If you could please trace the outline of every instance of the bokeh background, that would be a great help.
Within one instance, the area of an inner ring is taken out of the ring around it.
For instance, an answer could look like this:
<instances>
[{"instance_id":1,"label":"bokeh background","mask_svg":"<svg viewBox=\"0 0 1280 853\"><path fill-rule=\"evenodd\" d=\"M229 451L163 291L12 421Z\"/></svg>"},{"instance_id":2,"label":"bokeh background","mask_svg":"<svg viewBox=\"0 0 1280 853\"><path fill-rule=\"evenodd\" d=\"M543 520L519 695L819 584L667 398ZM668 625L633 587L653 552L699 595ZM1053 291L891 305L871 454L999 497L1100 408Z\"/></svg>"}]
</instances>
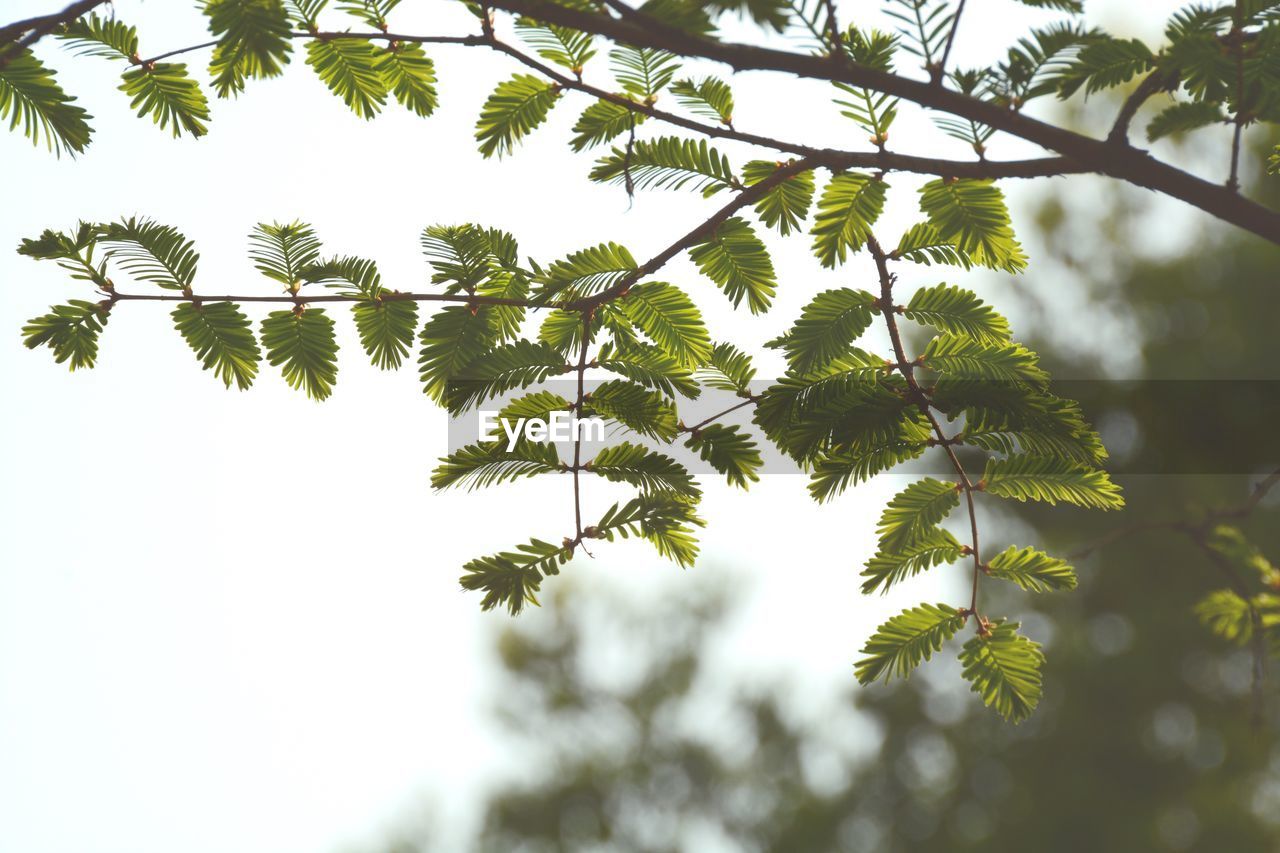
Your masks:
<instances>
[{"instance_id":1,"label":"bokeh background","mask_svg":"<svg viewBox=\"0 0 1280 853\"><path fill-rule=\"evenodd\" d=\"M125 305L110 318L97 370L73 374L21 346L18 328L53 302L84 295L57 270L9 251L44 228L141 213L174 225L198 241L203 292L271 292L244 255L253 222L300 217L315 224L330 251L376 257L390 287L422 286L428 272L416 242L423 225L475 221L513 231L525 252L544 260L609 239L645 257L706 215L697 195L646 193L634 200L584 180L592 157L566 151L567 129L586 101L572 96L513 158L482 161L470 139L479 104L512 64L479 51L437 48L442 109L426 122L392 109L372 123L355 119L301 66L214 108L209 137L176 141L132 116L105 60L73 59L44 43L37 48L96 117L97 139L84 157L58 160L13 134L0 134L0 374L5 384L0 490L0 850L39 853L494 850L897 851L970 849L1280 851L1280 777L1274 671L1262 724L1251 723L1249 657L1206 636L1189 608L1221 579L1186 542L1153 532L1129 537L1081 560L1082 589L1068 596L1002 601L1049 653L1045 701L1030 723L1010 728L983 710L944 655L901 687L857 689L851 665L875 624L907 604L956 598L962 575L935 570L873 600L860 596L858 576L881 506L904 482L885 476L821 508L808 501L802 475L769 475L746 495L708 480L701 564L683 573L635 542L603 546L548 585L543 608L518 617L486 613L456 583L462 562L534 536L560 536L569 504L557 484L535 481L489 493L430 495L427 475L446 447L446 416L426 402L411 371L385 375L364 364L348 327L336 397L314 405L266 371L252 392L232 393L201 372L160 305ZM1257 447L1258 471L1276 460L1275 423L1239 393L1184 395L1177 410L1143 404L1149 381L1275 380L1277 248L1229 231L1191 210L1097 178L1075 177L1010 187L1015 221L1033 264L1022 278L922 269L920 284L946 277L995 301L1057 377L1090 381L1089 409L1125 476L1130 519L1044 508L983 515L997 536L1066 553L1135 518L1188 517L1247 495L1249 470L1219 473L1215 446ZM664 275L690 284L714 334L751 346L776 336L817 289L864 282L872 272L864 257L833 273L816 269L803 238L771 243L782 286L774 310L759 318L736 313L682 261ZM855 148L863 142L819 87L750 74L735 81L738 125ZM1057 17L1005 0L988 0L965 13L957 61L989 62L1026 29ZM203 20L188 4L117 2L150 54L203 40ZM1091 0L1087 20L1155 40L1174 3ZM1225 136L1209 131L1155 150L1216 180L1225 173ZM469 33L470 17L449 3L406 2L395 20L407 31ZM891 146L965 156L915 109L905 108ZM916 179L896 175L881 230L891 234L914 221ZM1097 99L1034 111L1100 132L1114 103ZM1272 501L1247 522L1251 536L1274 554L1279 544ZM843 2L844 18L884 27L878 3ZM1245 174L1250 194L1280 204L1280 196L1256 170ZM42 13L56 3L6 2L3 19ZM992 157L1029 156L1028 146L1000 139ZM765 350L761 374L781 372Z\"/></svg>"}]
</instances>

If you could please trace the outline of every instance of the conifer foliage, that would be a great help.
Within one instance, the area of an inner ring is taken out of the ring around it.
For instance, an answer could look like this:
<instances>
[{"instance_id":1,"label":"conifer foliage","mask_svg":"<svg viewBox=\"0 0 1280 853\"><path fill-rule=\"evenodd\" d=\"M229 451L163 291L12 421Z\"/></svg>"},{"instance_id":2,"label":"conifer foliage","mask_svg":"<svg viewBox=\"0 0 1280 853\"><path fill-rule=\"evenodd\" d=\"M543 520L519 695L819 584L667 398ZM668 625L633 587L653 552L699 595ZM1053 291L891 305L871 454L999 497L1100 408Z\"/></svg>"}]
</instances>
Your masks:
<instances>
[{"instance_id":1,"label":"conifer foliage","mask_svg":"<svg viewBox=\"0 0 1280 853\"><path fill-rule=\"evenodd\" d=\"M584 177L626 192L682 191L711 208L704 223L649 259L617 242L584 246L560 259L534 259L512 234L479 224L428 224L421 237L433 287L425 293L391 289L371 259L330 255L307 223L261 223L249 235L249 257L272 296L202 298L195 244L175 226L136 217L45 232L21 243L20 254L55 263L98 295L57 306L22 329L28 348L47 347L73 370L94 366L109 316L131 300L173 301L173 324L201 366L229 388L249 389L267 362L290 386L318 401L335 394L339 377L337 323L353 322L370 363L391 371L415 360L423 394L456 416L500 397L505 421L567 412L604 418L621 438L591 454L579 437L564 454L551 443L501 433L443 457L431 480L435 489L491 487L526 478L555 479L573 499L566 529L467 562L460 581L487 609L535 606L541 586L594 543L636 537L682 567L695 563L702 485L673 454L678 443L740 489L757 483L767 441L807 474L813 499L836 502L846 489L930 453L949 471L908 484L890 501L877 526L878 546L862 567L864 593L884 592L919 574L957 565L973 590L963 604L921 603L886 621L868 640L854 669L861 683L904 677L951 644L976 695L1002 717L1017 723L1032 713L1041 696L1045 655L1013 620L986 612L981 591L991 582L1043 595L1075 588L1073 567L1031 545L989 542L979 508L988 501L1034 501L1097 510L1118 510L1124 499L1102 466L1107 453L1077 404L1055 394L1035 352L1017 340L1007 320L968 287L937 279L980 267L1015 276L1027 267L998 179L1091 170L1157 189L1280 243L1280 216L1234 195L1243 128L1280 119L1280 17L1269 2L1190 8L1170 21L1162 47L1114 37L1069 20L1039 28L986 69L947 68L963 2L886 0L880 23L839 24L831 3L773 0L736 4L667 0L632 10L577 0L506 0L466 5L477 21L471 32L406 34L393 29L394 0L203 0L212 42L144 58L135 27L97 11L65 23L52 34L85 61L115 63L132 110L177 137L209 133L206 88L180 56L208 49L208 85L217 98L231 98L300 59L341 104L364 120L397 106L427 117L440 103L432 43L488 49L520 63L477 109L475 144L483 157L509 157L560 108L581 97L568 148L594 159ZM747 132L729 79L681 72L686 56L796 73L830 83L833 119L860 129L868 147L843 152ZM807 243L817 267L842 270L846 284L806 294L805 308L771 346L783 355L784 374L758 385L751 355L725 330L708 329L697 303L706 294L753 313L768 312L779 292L805 283L779 281L766 238ZM34 142L74 156L91 142L90 118L58 84L53 71L20 38L0 45L0 117ZM1171 100L1148 126L1152 139L1225 122L1237 130L1227 186L1211 187L1151 158L1121 156L1135 111L1156 94ZM1050 138L1019 114L1030 99L1120 86L1141 79L1110 133L1114 149L1060 128ZM1280 605L1270 590L1214 591L1196 610L1207 627L1233 643L1276 634ZM969 144L979 159L956 161L900 156L888 149L896 117L914 101L949 113L938 126ZM717 19L730 8L806 46L795 52L735 45L717 38ZM1253 568L1269 590L1277 572L1226 526L1211 541L1224 558ZM1005 163L984 156L1003 131L1065 156ZM705 387L736 395L734 406L690 426L681 407ZM917 203L917 222L896 236L878 222L892 192ZM709 286L656 277L669 261L686 254ZM591 501L592 480L627 486L633 495L605 508ZM725 138L756 147L759 158L738 163L716 145ZM1078 15L1080 3L1020 0L1049 14ZM556 376L575 380L577 393L567 397L542 385ZM890 342L886 352L865 350L873 332ZM246 300L278 303L251 319ZM740 409L752 426L724 421ZM894 172L923 173L913 184Z\"/></svg>"}]
</instances>

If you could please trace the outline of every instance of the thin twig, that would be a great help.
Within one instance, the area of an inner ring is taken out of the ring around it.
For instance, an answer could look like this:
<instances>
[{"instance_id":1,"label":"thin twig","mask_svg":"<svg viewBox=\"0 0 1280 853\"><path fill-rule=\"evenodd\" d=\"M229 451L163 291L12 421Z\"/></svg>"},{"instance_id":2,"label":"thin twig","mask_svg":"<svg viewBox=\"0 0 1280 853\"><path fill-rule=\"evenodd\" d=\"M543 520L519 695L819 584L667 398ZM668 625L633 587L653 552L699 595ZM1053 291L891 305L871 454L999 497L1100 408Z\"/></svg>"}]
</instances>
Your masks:
<instances>
[{"instance_id":1,"label":"thin twig","mask_svg":"<svg viewBox=\"0 0 1280 853\"><path fill-rule=\"evenodd\" d=\"M984 570L980 554L979 533L973 492L978 488L971 480L953 448L954 438L946 435L931 406L927 392L920 386L914 375L915 363L907 357L896 318L896 310L893 298L893 288L896 278L888 269L889 258L873 235L867 234L867 248L875 262L881 287L880 311L885 321L896 361L894 368L907 382L909 399L913 399L930 424L939 444L944 450L960 481L960 487L964 494L970 523L971 543L970 547L974 563L969 611L978 624L980 633L985 633L987 627L978 610L979 579Z\"/></svg>"},{"instance_id":2,"label":"thin twig","mask_svg":"<svg viewBox=\"0 0 1280 853\"><path fill-rule=\"evenodd\" d=\"M951 27L944 48L943 53L935 68L931 70L931 82L935 85L940 84L945 77L947 64L958 32L959 24L965 8L965 0L960 0L953 17Z\"/></svg>"}]
</instances>

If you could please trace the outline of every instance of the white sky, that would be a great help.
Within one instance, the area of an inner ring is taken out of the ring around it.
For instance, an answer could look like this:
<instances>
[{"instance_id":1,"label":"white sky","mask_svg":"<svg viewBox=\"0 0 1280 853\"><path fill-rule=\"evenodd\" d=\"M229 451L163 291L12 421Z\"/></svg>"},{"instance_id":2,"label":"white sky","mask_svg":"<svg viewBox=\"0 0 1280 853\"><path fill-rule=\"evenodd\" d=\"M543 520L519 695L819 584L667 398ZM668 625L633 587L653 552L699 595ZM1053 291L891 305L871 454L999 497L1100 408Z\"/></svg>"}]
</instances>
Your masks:
<instances>
[{"instance_id":1,"label":"white sky","mask_svg":"<svg viewBox=\"0 0 1280 853\"><path fill-rule=\"evenodd\" d=\"M514 158L485 162L473 148L473 123L485 95L515 64L479 50L435 48L443 106L424 121L393 107L373 123L356 119L298 61L281 80L253 83L237 102L214 102L210 136L176 141L131 114L107 60L74 58L46 43L67 87L95 117L96 138L86 156L60 161L14 134L0 132L0 369L5 383L0 504L0 849L38 853L317 851L373 836L427 789L464 810L470 786L503 761L482 721L485 635L509 616L479 613L479 597L456 586L463 562L537 536L554 539L568 531L569 493L554 479L470 495L429 493L428 472L445 447L445 414L426 403L412 369L385 375L368 366L346 318L339 322L343 354L335 398L319 405L288 389L268 365L250 393L228 392L200 368L159 304L123 304L111 315L96 370L74 373L21 346L19 328L54 303L88 295L53 265L18 257L11 248L44 228L140 213L174 225L196 240L202 255L197 288L207 293L273 291L245 259L246 236L255 221L300 217L315 224L329 251L374 257L390 287L422 289L427 271L417 236L427 224L475 221L512 230L526 253L545 261L606 239L625 243L639 259L664 246L718 205L691 194L643 193L630 210L620 189L586 182L592 157L567 151L568 128L589 99L571 94ZM901 483L885 478L820 508L808 500L802 476L769 477L747 495L707 482L703 559L751 579L752 606L724 650L728 670L783 673L813 691L852 679L851 663L872 625L905 604L949 597L943 575L924 576L887 599L862 599L856 576L882 503ZM752 344L776 335L815 291L844 282L865 287L863 258L836 274L821 272L801 238L771 242L782 285L777 306L763 318L735 312L684 260L661 275L687 287L703 307L714 336ZM783 80L753 74L735 81L738 126L857 148L864 142L816 86L800 97ZM203 21L190 4L120 1L117 14L140 28L144 55L203 40ZM609 575L638 594L680 574L641 544L603 545L567 570L583 577ZM988 0L970 9L961 61L977 62L1032 22L1051 19L1005 0ZM468 33L470 17L450 5L406 2L394 25L410 32ZM893 147L962 154L907 107ZM913 220L916 180L897 176L883 231L893 233ZM61 4L10 0L0 19L17 19ZM1003 142L992 156L1027 156L1026 147ZM1118 13L1133 4L1094 1L1096 10ZM588 495L590 518L605 507L599 491ZM722 144L737 164L747 153Z\"/></svg>"}]
</instances>

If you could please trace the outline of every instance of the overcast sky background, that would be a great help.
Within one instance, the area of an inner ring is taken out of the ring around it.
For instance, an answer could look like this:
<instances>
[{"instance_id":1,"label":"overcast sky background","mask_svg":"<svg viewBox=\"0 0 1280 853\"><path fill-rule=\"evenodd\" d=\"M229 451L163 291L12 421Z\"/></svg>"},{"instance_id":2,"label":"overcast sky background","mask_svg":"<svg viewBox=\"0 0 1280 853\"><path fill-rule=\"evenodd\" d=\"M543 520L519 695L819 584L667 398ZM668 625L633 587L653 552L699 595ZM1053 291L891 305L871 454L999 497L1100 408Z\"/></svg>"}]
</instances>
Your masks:
<instances>
[{"instance_id":1,"label":"overcast sky background","mask_svg":"<svg viewBox=\"0 0 1280 853\"><path fill-rule=\"evenodd\" d=\"M546 479L477 494L430 494L428 473L445 448L445 414L427 403L412 369L383 374L368 365L347 318L339 318L342 356L336 395L320 405L291 390L267 364L251 392L229 392L200 367L159 304L121 304L104 333L98 369L74 373L20 344L21 324L67 298L92 298L53 265L16 256L11 248L43 229L140 214L174 225L196 240L201 254L197 291L274 293L246 259L246 236L255 222L301 218L315 224L329 252L376 257L389 287L423 290L428 270L417 244L424 225L472 221L513 231L524 253L545 262L584 246L614 239L646 258L706 216L714 204L689 193L643 193L630 207L621 189L585 181L593 156L567 151L568 129L590 99L571 93L515 157L483 161L471 137L480 104L515 63L480 50L434 48L443 106L426 121L393 106L372 123L355 118L298 60L281 80L253 81L238 101L215 101L207 138L177 140L131 114L109 61L71 57L50 40L37 50L59 68L61 82L94 115L95 139L85 156L59 160L13 133L0 133L5 202L0 208L0 364L5 387L0 505L0 849L32 853L313 852L372 837L427 791L464 816L474 787L505 759L480 717L488 681L484 639L509 616L479 613L479 597L456 586L463 562L537 536L554 540L566 533L571 503L564 483ZM749 607L723 649L725 672L785 674L812 703L852 678L851 664L873 624L909 603L947 599L955 577L923 575L886 598L863 599L857 578L881 505L902 483L885 477L820 508L808 500L801 476L772 476L747 494L706 482L704 560L734 572L751 590ZM760 318L738 312L683 259L661 274L694 293L715 336L754 345L780 333L814 292L840 283L866 287L869 269L861 256L836 274L819 270L804 237L770 242L782 286L774 310ZM858 149L866 143L820 88L763 75L735 79L737 126ZM567 570L583 578L608 577L635 596L679 581L680 569L655 558L647 543L604 544ZM1054 19L1005 0L972 4L961 31L960 63L987 61L1028 26ZM206 39L195 4L120 1L116 13L139 28L144 56ZM460 6L409 1L392 19L404 31L461 34L475 26ZM890 145L898 150L966 155L907 106ZM881 232L894 235L916 220L916 179L896 175ZM1124 17L1136 4L1092 0L1091 19L1133 34L1153 33ZM60 3L5 2L4 21L46 12ZM988 294L1007 285L976 274L952 278ZM1020 284L1070 289L1070 282L1037 272ZM1053 182L1048 191L1088 193L1088 178ZM1001 141L993 158L1035 154L1019 142ZM589 518L608 506L602 490L587 494ZM723 144L736 164L761 154ZM604 80L608 61L601 55L588 79ZM843 4L865 21L870 2ZM206 53L191 59L203 80ZM1095 330L1120 320L1091 317Z\"/></svg>"}]
</instances>

